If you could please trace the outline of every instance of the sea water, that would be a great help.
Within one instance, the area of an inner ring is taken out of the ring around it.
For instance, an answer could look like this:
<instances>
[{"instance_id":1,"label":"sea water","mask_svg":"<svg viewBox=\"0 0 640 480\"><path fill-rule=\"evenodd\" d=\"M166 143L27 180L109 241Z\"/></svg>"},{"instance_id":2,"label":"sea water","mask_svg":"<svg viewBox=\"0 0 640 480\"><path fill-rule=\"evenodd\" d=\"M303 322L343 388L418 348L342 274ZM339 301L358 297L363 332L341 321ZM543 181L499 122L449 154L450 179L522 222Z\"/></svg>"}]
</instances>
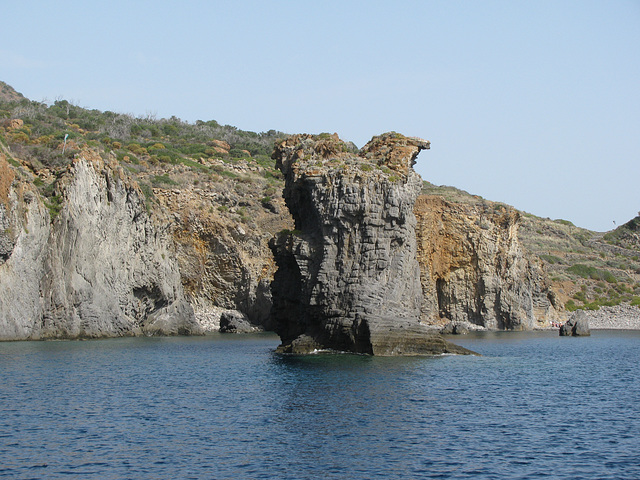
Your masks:
<instances>
[{"instance_id":1,"label":"sea water","mask_svg":"<svg viewBox=\"0 0 640 480\"><path fill-rule=\"evenodd\" d=\"M346 355L287 356L273 353L279 339L272 335L221 335L185 338L135 338L89 341L17 342L0 343L0 477L16 479L377 479L461 478L486 479L522 478L587 479L640 478L640 332L594 331L591 337L561 338L555 332L489 333L450 337L455 342L483 355L393 358Z\"/></svg>"}]
</instances>

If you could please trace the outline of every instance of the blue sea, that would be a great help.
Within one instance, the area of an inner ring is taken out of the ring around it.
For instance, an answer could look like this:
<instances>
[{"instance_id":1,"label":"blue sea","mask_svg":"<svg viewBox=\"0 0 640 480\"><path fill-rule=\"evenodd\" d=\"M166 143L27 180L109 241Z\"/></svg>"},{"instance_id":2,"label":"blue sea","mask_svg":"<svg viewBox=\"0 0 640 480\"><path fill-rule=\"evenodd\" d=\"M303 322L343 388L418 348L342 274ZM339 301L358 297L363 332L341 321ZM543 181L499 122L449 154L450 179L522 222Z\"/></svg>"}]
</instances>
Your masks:
<instances>
[{"instance_id":1,"label":"blue sea","mask_svg":"<svg viewBox=\"0 0 640 480\"><path fill-rule=\"evenodd\" d=\"M449 338L483 356L456 356L385 358L341 354L298 357L273 353L279 339L272 334L166 338L132 338L88 341L0 342L0 477L15 479L427 479L640 479L640 331L593 331L591 337L558 337L557 332L481 333Z\"/></svg>"}]
</instances>

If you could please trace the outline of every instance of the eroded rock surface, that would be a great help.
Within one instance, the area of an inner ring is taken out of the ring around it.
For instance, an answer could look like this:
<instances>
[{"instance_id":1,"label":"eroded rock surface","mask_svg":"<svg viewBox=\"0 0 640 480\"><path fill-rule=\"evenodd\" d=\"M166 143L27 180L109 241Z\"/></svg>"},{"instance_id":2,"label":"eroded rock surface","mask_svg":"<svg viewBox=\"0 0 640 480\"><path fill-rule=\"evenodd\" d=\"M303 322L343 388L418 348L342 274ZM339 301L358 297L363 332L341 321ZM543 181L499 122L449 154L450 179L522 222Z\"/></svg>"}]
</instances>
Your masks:
<instances>
[{"instance_id":1,"label":"eroded rock surface","mask_svg":"<svg viewBox=\"0 0 640 480\"><path fill-rule=\"evenodd\" d=\"M526 254L518 238L519 213L509 208L488 209L482 206L448 202L437 196L420 196L415 206L417 221L418 257L421 269L421 279L423 298L422 321L432 324L444 324L448 322L467 322L494 330L527 330L548 325L550 321L559 322L564 319L564 313L538 260Z\"/></svg>"},{"instance_id":2,"label":"eroded rock surface","mask_svg":"<svg viewBox=\"0 0 640 480\"><path fill-rule=\"evenodd\" d=\"M3 259L0 269L0 339L81 338L146 334L196 334L201 332L189 303L185 300L172 241L163 226L153 222L146 208L144 195L135 182L128 181L121 167L104 160L94 152L87 150L79 155L57 184L56 195L49 199L42 198L31 182L16 179L7 189L0 213L0 223L4 224Z\"/></svg>"},{"instance_id":3,"label":"eroded rock surface","mask_svg":"<svg viewBox=\"0 0 640 480\"><path fill-rule=\"evenodd\" d=\"M559 336L590 336L589 320L586 314L583 310L577 310L572 315L567 322L560 327L559 332Z\"/></svg>"},{"instance_id":4,"label":"eroded rock surface","mask_svg":"<svg viewBox=\"0 0 640 480\"><path fill-rule=\"evenodd\" d=\"M321 348L381 355L467 352L445 341L419 322L421 307L420 270L416 255L415 217L412 209L421 189L421 179L412 167L419 152L429 148L429 141L388 133L375 138L357 153L350 151L349 146L334 136L295 135L277 145L273 156L285 177L284 198L295 222L295 230L281 233L270 243L278 266L272 286L274 327L282 340L280 352L307 353Z\"/></svg>"},{"instance_id":5,"label":"eroded rock surface","mask_svg":"<svg viewBox=\"0 0 640 480\"><path fill-rule=\"evenodd\" d=\"M276 267L267 242L276 232L293 223L288 215L273 214L264 207L258 207L264 212L252 213L251 222L243 223L227 217L211 206L220 204L220 194L202 189L162 190L156 189L154 193L161 207L171 217L171 229L176 248L176 256L186 296L193 307L198 321L204 326L214 317L211 313L219 308L241 312L247 317L252 325L270 329L269 317L271 306L270 284ZM274 199L270 202L285 210L282 199Z\"/></svg>"}]
</instances>

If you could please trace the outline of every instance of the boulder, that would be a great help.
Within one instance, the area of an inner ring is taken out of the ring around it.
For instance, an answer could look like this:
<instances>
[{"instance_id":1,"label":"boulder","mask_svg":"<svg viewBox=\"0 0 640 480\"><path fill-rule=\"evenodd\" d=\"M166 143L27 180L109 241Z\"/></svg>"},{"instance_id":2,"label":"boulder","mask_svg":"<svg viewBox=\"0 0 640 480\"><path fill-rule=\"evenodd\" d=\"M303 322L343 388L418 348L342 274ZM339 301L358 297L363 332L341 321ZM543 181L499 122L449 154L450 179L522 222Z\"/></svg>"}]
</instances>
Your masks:
<instances>
[{"instance_id":1,"label":"boulder","mask_svg":"<svg viewBox=\"0 0 640 480\"><path fill-rule=\"evenodd\" d=\"M222 313L220 317L220 333L251 333L259 330L259 328L251 324L247 316L241 312L230 310Z\"/></svg>"},{"instance_id":2,"label":"boulder","mask_svg":"<svg viewBox=\"0 0 640 480\"><path fill-rule=\"evenodd\" d=\"M571 317L567 322L560 327L559 336L590 336L590 331L588 319L584 311L582 310L577 310Z\"/></svg>"}]
</instances>

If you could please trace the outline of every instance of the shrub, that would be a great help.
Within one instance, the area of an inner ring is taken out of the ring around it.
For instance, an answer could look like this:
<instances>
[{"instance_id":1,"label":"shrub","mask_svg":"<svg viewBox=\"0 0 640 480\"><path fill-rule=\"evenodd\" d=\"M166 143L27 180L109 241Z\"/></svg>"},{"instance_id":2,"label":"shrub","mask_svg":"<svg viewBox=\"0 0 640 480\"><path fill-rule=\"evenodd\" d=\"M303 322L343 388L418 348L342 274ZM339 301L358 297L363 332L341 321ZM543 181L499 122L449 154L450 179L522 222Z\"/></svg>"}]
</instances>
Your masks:
<instances>
[{"instance_id":1,"label":"shrub","mask_svg":"<svg viewBox=\"0 0 640 480\"><path fill-rule=\"evenodd\" d=\"M573 312L578 309L578 307L573 300L568 300L565 305L565 309L569 312Z\"/></svg>"},{"instance_id":2,"label":"shrub","mask_svg":"<svg viewBox=\"0 0 640 480\"><path fill-rule=\"evenodd\" d=\"M556 223L557 223L568 226L575 226L573 223L567 220L561 219L557 219L553 221Z\"/></svg>"},{"instance_id":3,"label":"shrub","mask_svg":"<svg viewBox=\"0 0 640 480\"><path fill-rule=\"evenodd\" d=\"M588 266L583 264L575 264L567 268L567 272L577 275L583 278L588 278L596 280L603 280L609 283L617 283L617 280L614 275L609 272L605 270L598 269L592 266Z\"/></svg>"},{"instance_id":4,"label":"shrub","mask_svg":"<svg viewBox=\"0 0 640 480\"><path fill-rule=\"evenodd\" d=\"M162 175L157 175L153 177L152 182L154 186L162 184L169 185L176 185L179 183L172 179L166 174Z\"/></svg>"},{"instance_id":5,"label":"shrub","mask_svg":"<svg viewBox=\"0 0 640 480\"><path fill-rule=\"evenodd\" d=\"M585 295L583 291L578 291L580 292L576 292L573 296L573 298L580 301L584 303L586 303L586 299Z\"/></svg>"},{"instance_id":6,"label":"shrub","mask_svg":"<svg viewBox=\"0 0 640 480\"><path fill-rule=\"evenodd\" d=\"M44 203L49 211L51 220L52 221L58 216L62 208L62 200L60 196L56 195L44 199Z\"/></svg>"},{"instance_id":7,"label":"shrub","mask_svg":"<svg viewBox=\"0 0 640 480\"><path fill-rule=\"evenodd\" d=\"M557 264L563 263L561 258L558 257L553 255L543 254L539 256L539 257L548 263L553 264L559 263Z\"/></svg>"}]
</instances>

